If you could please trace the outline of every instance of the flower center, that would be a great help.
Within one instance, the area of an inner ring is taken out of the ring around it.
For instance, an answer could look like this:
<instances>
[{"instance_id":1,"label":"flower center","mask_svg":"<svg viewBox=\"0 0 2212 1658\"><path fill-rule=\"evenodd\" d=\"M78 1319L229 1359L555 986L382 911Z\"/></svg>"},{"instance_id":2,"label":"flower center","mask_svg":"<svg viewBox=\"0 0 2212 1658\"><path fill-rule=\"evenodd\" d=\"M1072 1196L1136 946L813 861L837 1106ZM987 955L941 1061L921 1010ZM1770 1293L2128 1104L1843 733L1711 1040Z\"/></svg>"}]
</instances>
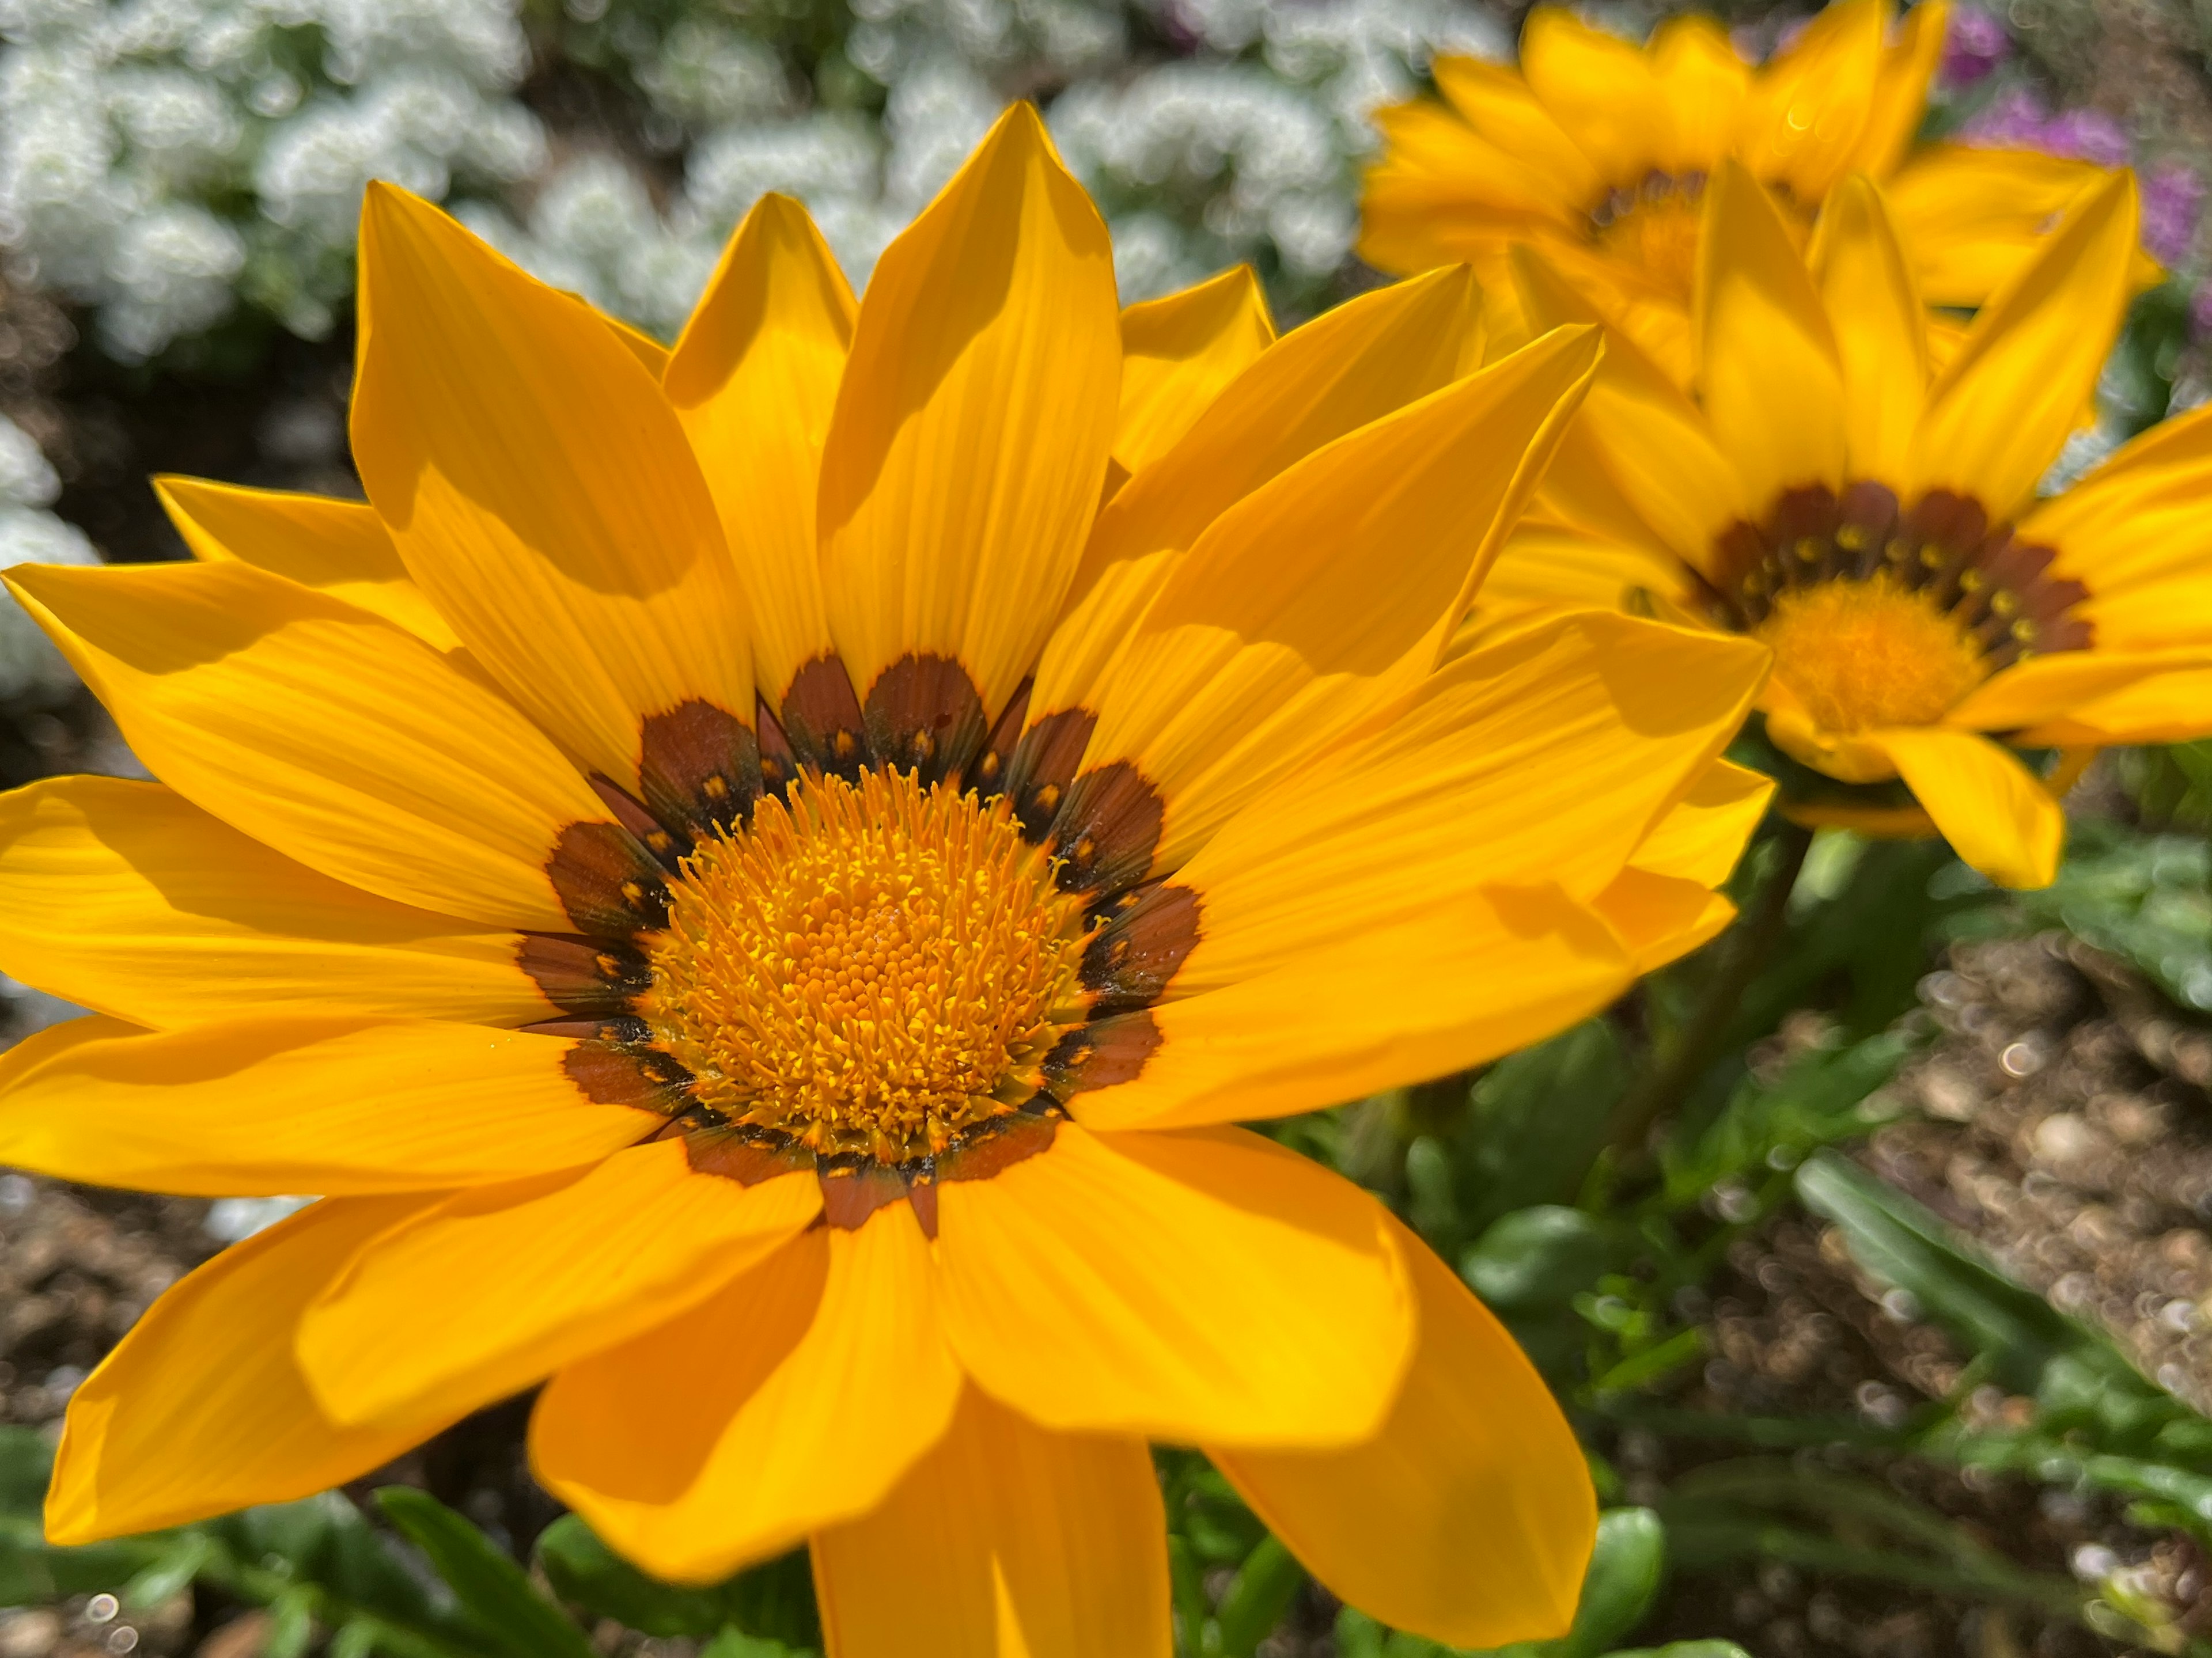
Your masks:
<instances>
[{"instance_id":1,"label":"flower center","mask_svg":"<svg viewBox=\"0 0 2212 1658\"><path fill-rule=\"evenodd\" d=\"M1701 173L1677 176L1654 172L1633 189L1614 189L1591 213L1593 232L1599 248L1609 258L1644 271L1655 287L1686 302L1692 295L1705 177Z\"/></svg>"},{"instance_id":2,"label":"flower center","mask_svg":"<svg viewBox=\"0 0 2212 1658\"><path fill-rule=\"evenodd\" d=\"M1846 732L1932 724L1986 675L1983 656L1956 619L1939 610L1926 593L1905 590L1884 574L1868 581L1838 581L1781 594L1758 634L1775 653L1775 675L1801 698L1819 726L1828 731Z\"/></svg>"},{"instance_id":3,"label":"flower center","mask_svg":"<svg viewBox=\"0 0 2212 1658\"><path fill-rule=\"evenodd\" d=\"M972 1126L1011 1113L1038 1093L1044 1061L1062 1031L1083 1020L1076 975L1090 932L1080 897L1058 890L1048 853L1025 843L1008 802L921 784L913 773L866 771L857 783L808 774L792 785L788 801L763 798L746 829L698 842L672 883L669 925L647 950L653 981L638 1008L661 1045L696 1078L695 1101L732 1121L783 1133L819 1154L858 1153L891 1164L939 1154Z\"/></svg>"}]
</instances>

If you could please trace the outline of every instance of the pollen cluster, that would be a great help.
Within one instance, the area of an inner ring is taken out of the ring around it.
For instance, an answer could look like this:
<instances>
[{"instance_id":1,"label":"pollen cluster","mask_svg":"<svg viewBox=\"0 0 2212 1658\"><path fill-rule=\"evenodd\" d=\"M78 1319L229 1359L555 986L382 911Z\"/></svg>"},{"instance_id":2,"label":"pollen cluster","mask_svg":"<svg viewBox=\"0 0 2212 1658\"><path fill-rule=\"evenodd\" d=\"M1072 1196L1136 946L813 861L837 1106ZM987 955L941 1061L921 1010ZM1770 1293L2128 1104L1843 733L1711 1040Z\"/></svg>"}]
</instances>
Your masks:
<instances>
[{"instance_id":1,"label":"pollen cluster","mask_svg":"<svg viewBox=\"0 0 2212 1658\"><path fill-rule=\"evenodd\" d=\"M696 1078L696 1102L733 1121L781 1132L821 1154L855 1153L893 1163L938 1154L973 1126L1012 1111L1036 1094L1043 1062L1063 1029L1082 1020L1076 976L1088 932L1080 900L1058 890L1048 854L1025 843L1007 803L920 784L911 773L866 771L857 783L810 774L757 805L750 826L697 844L672 882L669 926L648 950L653 981L639 1008L661 1045Z\"/></svg>"},{"instance_id":2,"label":"pollen cluster","mask_svg":"<svg viewBox=\"0 0 2212 1658\"><path fill-rule=\"evenodd\" d=\"M1692 290L1705 179L1700 173L1677 177L1655 172L1633 190L1614 190L1591 214L1593 234L1599 246L1611 258L1643 270L1660 289L1687 298Z\"/></svg>"},{"instance_id":3,"label":"pollen cluster","mask_svg":"<svg viewBox=\"0 0 2212 1658\"><path fill-rule=\"evenodd\" d=\"M1933 724L1986 675L1981 653L1963 627L1923 592L1908 590L1880 573L1869 580L1835 581L1781 593L1758 633L1774 652L1776 676L1800 697L1820 727L1842 732Z\"/></svg>"}]
</instances>

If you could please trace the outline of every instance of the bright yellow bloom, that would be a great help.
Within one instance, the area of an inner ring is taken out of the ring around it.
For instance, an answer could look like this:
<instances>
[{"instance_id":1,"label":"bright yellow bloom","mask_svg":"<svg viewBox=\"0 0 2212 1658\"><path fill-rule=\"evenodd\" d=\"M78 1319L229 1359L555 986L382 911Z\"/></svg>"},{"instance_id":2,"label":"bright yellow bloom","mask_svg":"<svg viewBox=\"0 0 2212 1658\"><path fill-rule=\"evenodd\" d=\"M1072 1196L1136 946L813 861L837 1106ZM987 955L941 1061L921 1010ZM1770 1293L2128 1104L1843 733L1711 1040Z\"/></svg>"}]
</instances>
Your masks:
<instances>
[{"instance_id":1,"label":"bright yellow bloom","mask_svg":"<svg viewBox=\"0 0 2212 1658\"><path fill-rule=\"evenodd\" d=\"M2064 826L2052 792L2013 751L2176 740L2212 731L2212 410L2189 414L2140 436L2065 493L2039 501L2035 492L2085 405L2121 323L2137 224L2132 179L2115 174L2065 216L2032 258L1979 313L1948 365L1931 367L1930 324L1882 194L1860 177L1833 194L1808 264L1765 191L1733 163L1717 175L1701 258L1696 391L1686 397L1648 357L1618 336L1549 482L1545 503L1514 538L1479 604L1474 638L1563 604L1650 607L1763 640L1776 662L1761 701L1769 736L1794 758L1849 785L1903 780L1893 805L1844 792L1801 815L1880 831L1939 830L1969 864L2008 885L2045 885L2055 874ZM1520 259L1523 304L1546 326L1589 314L1579 295L1533 253Z\"/></svg>"},{"instance_id":2,"label":"bright yellow bloom","mask_svg":"<svg viewBox=\"0 0 2212 1658\"><path fill-rule=\"evenodd\" d=\"M1514 313L1506 259L1514 244L1530 243L1606 318L1682 382L1692 371L1690 313L1701 200L1710 178L1732 159L1774 191L1801 242L1836 185L1855 172L1881 181L1923 298L1935 306L1978 307L2027 256L2051 221L2106 175L2093 165L2034 153L1942 144L1911 149L1946 30L1944 0L1922 0L1892 35L1890 0L1837 0L1760 68L1745 64L1715 18L1693 13L1666 20L1641 49L1552 6L1533 10L1523 28L1519 72L1468 58L1439 58L1433 75L1448 103L1422 99L1379 113L1386 148L1365 179L1361 255L1380 269L1401 275L1462 259L1474 264L1492 306L1492 327L1510 343L1527 337L1528 321Z\"/></svg>"},{"instance_id":3,"label":"bright yellow bloom","mask_svg":"<svg viewBox=\"0 0 2212 1658\"><path fill-rule=\"evenodd\" d=\"M11 973L97 1010L0 1060L0 1160L77 1179L179 1192L326 1193L165 1296L73 1399L47 1512L50 1534L73 1542L302 1494L363 1473L465 1412L548 1378L530 1430L538 1477L642 1566L699 1581L809 1541L832 1655L1166 1655L1170 1625L1163 1518L1146 1438L1202 1446L1326 1583L1392 1624L1480 1647L1564 1628L1593 1534L1594 1503L1574 1439L1535 1374L1453 1274L1353 1185L1229 1123L1319 1107L1500 1054L1599 1006L1726 920L1715 892L1765 801L1764 781L1717 761L1764 671L1755 648L1626 617L1571 616L1438 667L1475 587L1590 379L1596 336L1568 329L1470 375L1472 284L1452 270L1364 297L1277 343L1248 272L1117 314L1106 231L1025 107L1013 111L853 296L802 210L770 197L749 216L672 354L518 272L431 208L386 187L368 200L353 441L369 505L167 481L195 565L12 574L162 784L68 778L0 801L0 956Z\"/></svg>"}]
</instances>

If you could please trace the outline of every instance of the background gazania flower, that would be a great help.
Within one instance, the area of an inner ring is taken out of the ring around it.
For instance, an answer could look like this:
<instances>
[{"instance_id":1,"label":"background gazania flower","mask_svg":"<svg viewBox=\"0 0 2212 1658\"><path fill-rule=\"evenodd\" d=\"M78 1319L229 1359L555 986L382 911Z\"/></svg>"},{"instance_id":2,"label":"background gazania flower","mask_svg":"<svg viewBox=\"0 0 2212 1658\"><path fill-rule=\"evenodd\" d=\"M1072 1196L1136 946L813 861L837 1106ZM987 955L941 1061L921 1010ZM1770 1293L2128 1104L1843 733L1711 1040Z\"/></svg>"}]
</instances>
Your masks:
<instances>
[{"instance_id":1,"label":"background gazania flower","mask_svg":"<svg viewBox=\"0 0 2212 1658\"><path fill-rule=\"evenodd\" d=\"M2055 872L2064 828L2057 803L2014 750L2178 740L2212 730L2212 544L2199 509L2212 465L2212 414L2185 415L2130 443L2079 486L2039 503L2034 493L2094 386L2124 307L2137 217L2132 179L2115 174L2075 207L1977 318L1951 362L1931 370L1927 314L1882 195L1864 179L1848 179L1833 197L1808 267L1766 193L1733 164L1717 176L1701 256L1696 400L1617 336L1577 428L1549 481L1545 515L1523 526L1486 592L1474 636L1528 607L1583 602L1650 605L1765 640L1776 665L1761 700L1769 736L1794 758L1847 784L1901 779L1921 810L1830 805L1809 815L1875 829L1936 829L1977 869L2008 885L2045 885ZM1578 296L1538 253L1518 256L1524 303L1547 324L1587 313Z\"/></svg>"},{"instance_id":2,"label":"background gazania flower","mask_svg":"<svg viewBox=\"0 0 2212 1658\"><path fill-rule=\"evenodd\" d=\"M361 1473L476 1406L550 1376L531 1431L538 1474L623 1551L665 1576L705 1580L807 1539L832 1653L1166 1653L1168 1576L1149 1436L1205 1446L1276 1532L1339 1593L1402 1627L1480 1646L1564 1628L1592 1533L1583 1458L1537 1376L1455 1278L1356 1187L1227 1122L1298 1110L1477 1061L1562 1026L1724 921L1723 877L1767 791L1715 756L1749 706L1764 654L1738 641L1600 615L1553 620L1437 668L1455 627L1589 378L1595 334L1566 330L1469 376L1471 285L1452 270L1360 299L1278 343L1241 276L1117 318L1105 232L1026 109L1015 110L881 262L858 308L804 214L772 198L749 218L672 355L517 272L433 210L384 188L367 205L354 442L370 506L172 482L169 500L199 565L17 574L15 582L164 784L64 779L7 798L0 910L9 969L100 1011L21 1045L0 1063L0 1159L76 1178L178 1191L331 1194L179 1284L75 1394L47 1512L52 1536L81 1540L310 1491Z\"/></svg>"},{"instance_id":3,"label":"background gazania flower","mask_svg":"<svg viewBox=\"0 0 2212 1658\"><path fill-rule=\"evenodd\" d=\"M2017 268L2052 218L2104 177L2102 168L2039 152L1940 144L1911 149L1944 39L1947 7L1936 0L1912 7L1893 34L1888 0L1838 0L1759 68L1744 63L1716 18L1694 13L1667 19L1641 48L1549 6L1531 12L1522 32L1518 72L1470 58L1439 58L1433 74L1446 102L1420 100L1379 113L1386 146L1364 180L1361 256L1381 269L1403 274L1461 259L1473 263L1492 302L1492 325L1509 343L1525 338L1532 324L1514 313L1506 264L1510 246L1532 242L1595 309L1681 381L1692 372L1690 309L1700 204L1709 179L1731 159L1777 193L1792 235L1802 242L1834 186L1853 172L1881 179L1923 299L1936 306L1978 307Z\"/></svg>"}]
</instances>

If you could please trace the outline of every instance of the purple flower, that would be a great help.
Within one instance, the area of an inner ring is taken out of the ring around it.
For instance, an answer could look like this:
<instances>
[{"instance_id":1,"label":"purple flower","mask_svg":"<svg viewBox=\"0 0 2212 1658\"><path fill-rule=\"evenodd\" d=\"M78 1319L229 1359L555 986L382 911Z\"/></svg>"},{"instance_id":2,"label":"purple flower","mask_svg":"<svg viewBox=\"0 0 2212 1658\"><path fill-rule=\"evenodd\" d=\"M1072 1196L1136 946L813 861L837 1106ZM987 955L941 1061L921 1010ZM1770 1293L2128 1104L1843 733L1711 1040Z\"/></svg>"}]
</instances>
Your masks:
<instances>
[{"instance_id":1,"label":"purple flower","mask_svg":"<svg viewBox=\"0 0 2212 1658\"><path fill-rule=\"evenodd\" d=\"M2148 173L2142 180L2141 237L2143 246L2162 264L2171 267L2185 263L2194 243L2205 195L2204 183L2192 170L2179 165L2166 165Z\"/></svg>"},{"instance_id":2,"label":"purple flower","mask_svg":"<svg viewBox=\"0 0 2212 1658\"><path fill-rule=\"evenodd\" d=\"M2029 149L2062 158L2087 161L2106 167L2126 165L2131 148L2125 131L2112 116L2091 107L2051 112L2037 92L2018 87L2002 92L1964 125L1960 136L1965 143L1984 148Z\"/></svg>"},{"instance_id":3,"label":"purple flower","mask_svg":"<svg viewBox=\"0 0 2212 1658\"><path fill-rule=\"evenodd\" d=\"M2001 22L1993 14L1972 5L1960 5L1950 15L1939 73L1939 84L1947 88L1962 88L1979 82L2010 54L2010 41Z\"/></svg>"}]
</instances>

